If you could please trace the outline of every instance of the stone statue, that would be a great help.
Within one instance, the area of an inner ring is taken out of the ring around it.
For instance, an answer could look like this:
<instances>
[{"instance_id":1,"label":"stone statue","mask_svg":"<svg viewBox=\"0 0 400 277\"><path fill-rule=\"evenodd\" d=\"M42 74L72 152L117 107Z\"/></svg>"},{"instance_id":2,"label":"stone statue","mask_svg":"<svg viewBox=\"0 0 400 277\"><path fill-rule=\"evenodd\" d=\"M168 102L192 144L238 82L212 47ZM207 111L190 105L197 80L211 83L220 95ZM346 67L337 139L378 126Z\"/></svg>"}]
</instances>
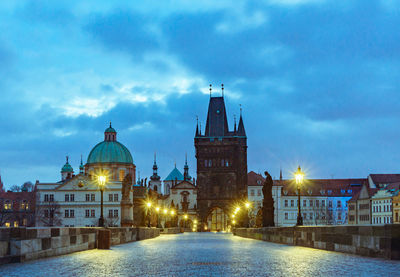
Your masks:
<instances>
[{"instance_id":1,"label":"stone statue","mask_svg":"<svg viewBox=\"0 0 400 277\"><path fill-rule=\"evenodd\" d=\"M131 174L127 174L124 179L122 183L122 187L121 191L122 197L120 205L121 205L121 226L124 227L129 227L133 226L133 204L130 197L131 193L132 182L132 178Z\"/></svg>"},{"instance_id":2,"label":"stone statue","mask_svg":"<svg viewBox=\"0 0 400 277\"><path fill-rule=\"evenodd\" d=\"M263 185L262 192L263 190L263 205L262 209L263 227L275 226L274 225L274 201L272 195L272 190L273 182L272 178L269 173L265 170L265 177L266 175L265 181Z\"/></svg>"},{"instance_id":3,"label":"stone statue","mask_svg":"<svg viewBox=\"0 0 400 277\"><path fill-rule=\"evenodd\" d=\"M130 193L132 181L132 178L131 174L127 174L124 179L122 183L122 200L130 200Z\"/></svg>"}]
</instances>

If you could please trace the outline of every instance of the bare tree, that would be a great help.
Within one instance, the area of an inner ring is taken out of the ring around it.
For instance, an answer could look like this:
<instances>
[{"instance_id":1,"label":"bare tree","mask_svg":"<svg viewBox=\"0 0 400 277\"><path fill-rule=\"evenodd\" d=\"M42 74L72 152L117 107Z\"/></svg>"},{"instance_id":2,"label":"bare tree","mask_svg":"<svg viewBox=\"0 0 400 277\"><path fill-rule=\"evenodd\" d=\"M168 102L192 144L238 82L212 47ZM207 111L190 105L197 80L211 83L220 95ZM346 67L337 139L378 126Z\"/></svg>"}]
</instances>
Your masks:
<instances>
[{"instance_id":1,"label":"bare tree","mask_svg":"<svg viewBox=\"0 0 400 277\"><path fill-rule=\"evenodd\" d=\"M60 205L55 201L44 202L40 203L39 198L40 200L40 195L41 194L37 193L36 218L36 223L41 223L41 225L48 226L60 226L62 225L62 221L61 217L62 215L60 209Z\"/></svg>"},{"instance_id":2,"label":"bare tree","mask_svg":"<svg viewBox=\"0 0 400 277\"><path fill-rule=\"evenodd\" d=\"M21 191L21 187L17 185L14 185L10 187L10 191L15 192L20 192Z\"/></svg>"},{"instance_id":3,"label":"bare tree","mask_svg":"<svg viewBox=\"0 0 400 277\"><path fill-rule=\"evenodd\" d=\"M26 182L21 186L21 190L23 191L32 192L34 190L34 186L32 182L28 181Z\"/></svg>"}]
</instances>

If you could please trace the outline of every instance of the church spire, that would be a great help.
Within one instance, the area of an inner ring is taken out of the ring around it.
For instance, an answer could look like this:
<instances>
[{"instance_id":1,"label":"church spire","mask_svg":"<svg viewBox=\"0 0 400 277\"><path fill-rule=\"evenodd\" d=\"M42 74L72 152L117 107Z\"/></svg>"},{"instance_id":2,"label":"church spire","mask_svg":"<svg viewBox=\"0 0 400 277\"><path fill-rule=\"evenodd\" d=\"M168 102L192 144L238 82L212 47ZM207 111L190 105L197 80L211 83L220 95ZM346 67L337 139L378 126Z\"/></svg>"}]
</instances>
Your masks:
<instances>
[{"instance_id":1,"label":"church spire","mask_svg":"<svg viewBox=\"0 0 400 277\"><path fill-rule=\"evenodd\" d=\"M83 174L84 172L84 167L82 158L82 154L81 156L81 160L79 170L80 168L80 174Z\"/></svg>"},{"instance_id":2,"label":"church spire","mask_svg":"<svg viewBox=\"0 0 400 277\"><path fill-rule=\"evenodd\" d=\"M157 181L160 180L160 176L158 176L158 167L156 161L156 153L154 153L154 158L153 171L153 175L149 178L153 181Z\"/></svg>"},{"instance_id":3,"label":"church spire","mask_svg":"<svg viewBox=\"0 0 400 277\"><path fill-rule=\"evenodd\" d=\"M191 176L189 174L189 167L187 161L187 154L186 152L185 157L184 173L184 179L185 181L189 181L191 180Z\"/></svg>"},{"instance_id":4,"label":"church spire","mask_svg":"<svg viewBox=\"0 0 400 277\"><path fill-rule=\"evenodd\" d=\"M199 127L198 116L196 116L196 134L195 135L196 137L199 136Z\"/></svg>"},{"instance_id":5,"label":"church spire","mask_svg":"<svg viewBox=\"0 0 400 277\"><path fill-rule=\"evenodd\" d=\"M243 121L242 114L242 107L240 104L240 116L238 128L237 132L238 136L246 136L246 134Z\"/></svg>"},{"instance_id":6,"label":"church spire","mask_svg":"<svg viewBox=\"0 0 400 277\"><path fill-rule=\"evenodd\" d=\"M280 168L280 181L284 180L283 179L282 172L282 168Z\"/></svg>"}]
</instances>

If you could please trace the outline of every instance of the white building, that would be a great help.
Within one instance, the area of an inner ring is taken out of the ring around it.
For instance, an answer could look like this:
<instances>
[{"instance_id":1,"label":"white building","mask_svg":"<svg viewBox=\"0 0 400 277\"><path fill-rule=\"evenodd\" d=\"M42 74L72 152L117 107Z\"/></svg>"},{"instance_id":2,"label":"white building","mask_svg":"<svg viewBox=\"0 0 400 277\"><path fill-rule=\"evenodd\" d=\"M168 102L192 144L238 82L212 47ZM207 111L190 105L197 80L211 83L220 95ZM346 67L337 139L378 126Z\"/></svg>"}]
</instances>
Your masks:
<instances>
[{"instance_id":1,"label":"white building","mask_svg":"<svg viewBox=\"0 0 400 277\"><path fill-rule=\"evenodd\" d=\"M61 170L61 181L54 183L37 183L37 218L36 222L37 226L97 226L100 215L100 209L101 195L98 182L98 176L102 175L106 176L106 183L103 196L104 205L103 212L106 225L111 226L120 226L121 206L120 202L122 198L121 192L122 186L122 182L127 174L131 175L133 180L135 180L135 166L131 155L128 149L122 144L116 140L116 131L111 126L105 130L104 140L96 145L91 151L85 165L81 162L79 174L75 175L73 169L68 160Z\"/></svg>"},{"instance_id":2,"label":"white building","mask_svg":"<svg viewBox=\"0 0 400 277\"><path fill-rule=\"evenodd\" d=\"M384 190L378 190L371 198L371 208L372 224L375 225L388 224L393 223L392 197L394 196L394 191L386 190L382 189Z\"/></svg>"}]
</instances>

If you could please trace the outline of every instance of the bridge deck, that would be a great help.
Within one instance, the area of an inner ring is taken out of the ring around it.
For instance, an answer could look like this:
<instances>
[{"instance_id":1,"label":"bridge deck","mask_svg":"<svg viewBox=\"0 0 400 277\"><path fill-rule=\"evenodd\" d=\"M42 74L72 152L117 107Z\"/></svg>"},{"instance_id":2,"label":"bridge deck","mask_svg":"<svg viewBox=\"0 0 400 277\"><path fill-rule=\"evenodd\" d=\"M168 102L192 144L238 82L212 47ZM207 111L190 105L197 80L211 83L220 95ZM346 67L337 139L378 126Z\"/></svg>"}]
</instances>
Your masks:
<instances>
[{"instance_id":1,"label":"bridge deck","mask_svg":"<svg viewBox=\"0 0 400 277\"><path fill-rule=\"evenodd\" d=\"M90 250L57 257L44 259L17 264L11 264L0 266L0 276L7 276L120 276L282 276L333 276L337 275L352 276L398 276L400 269L400 262L356 256L314 249L276 244L237 237L230 234L198 233L187 233L176 235L163 235L154 239L115 246L110 250Z\"/></svg>"}]
</instances>

